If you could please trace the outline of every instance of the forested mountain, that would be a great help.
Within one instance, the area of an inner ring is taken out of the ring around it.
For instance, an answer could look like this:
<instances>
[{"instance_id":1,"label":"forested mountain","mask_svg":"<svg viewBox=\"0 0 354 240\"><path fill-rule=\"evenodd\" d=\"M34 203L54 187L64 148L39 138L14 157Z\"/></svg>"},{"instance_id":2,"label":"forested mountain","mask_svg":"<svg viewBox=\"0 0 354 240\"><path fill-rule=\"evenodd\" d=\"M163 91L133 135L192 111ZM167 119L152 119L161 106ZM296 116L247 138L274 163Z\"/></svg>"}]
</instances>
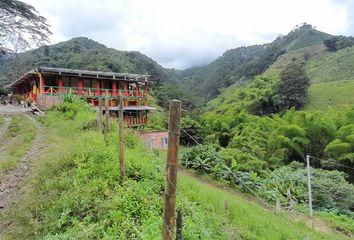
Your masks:
<instances>
[{"instance_id":1,"label":"forested mountain","mask_svg":"<svg viewBox=\"0 0 354 240\"><path fill-rule=\"evenodd\" d=\"M152 59L136 51L119 51L115 49L109 48L99 43L84 37L74 38L68 41L48 46L44 46L37 49L18 54L17 56L4 56L0 63L0 84L6 84L15 79L32 68L40 66L56 67L76 69L82 69L121 72L131 72L143 74L149 74L152 76L151 80L156 82L157 86L164 81L173 81L174 77L171 72L166 73L166 70Z\"/></svg>"},{"instance_id":2,"label":"forested mountain","mask_svg":"<svg viewBox=\"0 0 354 240\"><path fill-rule=\"evenodd\" d=\"M41 47L37 49L18 54L0 55L0 89L26 72L31 69L39 66L56 67L74 69L81 69L120 72L126 72L151 75L150 80L154 82L150 92L157 96L157 101L163 107L169 99L174 98L181 99L184 103L184 107L189 109L193 108L197 105L201 105L204 101L183 85L179 85L178 77L174 70L164 68L152 59L141 53L136 51L120 51L112 48L108 48L102 44L84 37L79 37L67 41L52 45Z\"/></svg>"},{"instance_id":3,"label":"forested mountain","mask_svg":"<svg viewBox=\"0 0 354 240\"><path fill-rule=\"evenodd\" d=\"M315 30L311 25L305 24L293 30L285 36L280 36L270 43L262 45L257 45L232 49L227 51L220 57L208 65L190 68L183 71L179 72L180 76L195 90L202 95L210 99L218 95L221 90L233 84L238 85L250 81L257 75L262 73L277 60L280 55L295 50L318 44L322 44L324 40L330 39L332 36L328 34Z\"/></svg>"}]
</instances>

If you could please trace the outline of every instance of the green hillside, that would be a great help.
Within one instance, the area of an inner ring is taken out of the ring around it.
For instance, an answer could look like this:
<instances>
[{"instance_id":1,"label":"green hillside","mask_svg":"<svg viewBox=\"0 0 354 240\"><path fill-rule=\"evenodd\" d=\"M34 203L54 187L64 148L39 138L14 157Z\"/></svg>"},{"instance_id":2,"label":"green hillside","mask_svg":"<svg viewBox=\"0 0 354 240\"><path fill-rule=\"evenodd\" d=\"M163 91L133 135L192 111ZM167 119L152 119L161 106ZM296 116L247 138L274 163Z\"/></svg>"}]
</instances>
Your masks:
<instances>
[{"instance_id":1,"label":"green hillside","mask_svg":"<svg viewBox=\"0 0 354 240\"><path fill-rule=\"evenodd\" d=\"M346 48L333 53L328 54L321 57L313 60L308 63L307 67L307 71L311 80L311 82L316 83L330 82L337 81L352 80L354 75L354 47Z\"/></svg>"},{"instance_id":2,"label":"green hillside","mask_svg":"<svg viewBox=\"0 0 354 240\"><path fill-rule=\"evenodd\" d=\"M41 47L37 49L25 52L12 57L7 58L0 63L0 84L6 84L15 79L25 72L35 67L43 66L52 67L58 67L76 69L82 69L106 71L121 72L131 72L143 74L151 74L152 80L159 84L165 81L171 81L174 76L166 72L160 65L150 58L138 52L130 51L119 51L105 46L87 38L82 37L72 39L68 41L48 46Z\"/></svg>"},{"instance_id":3,"label":"green hillside","mask_svg":"<svg viewBox=\"0 0 354 240\"><path fill-rule=\"evenodd\" d=\"M199 93L210 99L216 96L225 88L231 85L239 85L249 81L257 75L261 74L276 61L278 57L285 53L303 48L321 44L325 40L331 37L331 35L315 30L311 25L306 24L293 30L286 36L280 36L272 42L268 44L237 48L229 50L213 62L205 66L192 68L179 72L180 76L194 89Z\"/></svg>"},{"instance_id":4,"label":"green hillside","mask_svg":"<svg viewBox=\"0 0 354 240\"><path fill-rule=\"evenodd\" d=\"M354 78L350 81L339 81L324 83L314 83L310 85L309 90L309 103L305 105L303 111L326 111L329 107L335 109L339 109L350 106L354 105Z\"/></svg>"},{"instance_id":5,"label":"green hillside","mask_svg":"<svg viewBox=\"0 0 354 240\"><path fill-rule=\"evenodd\" d=\"M323 44L321 43L322 44L318 44L311 46L291 51L288 52L282 55L268 68L266 72L279 71L280 71L286 67L289 63L293 62L302 63L310 61L314 59L317 59L328 54L328 52Z\"/></svg>"}]
</instances>

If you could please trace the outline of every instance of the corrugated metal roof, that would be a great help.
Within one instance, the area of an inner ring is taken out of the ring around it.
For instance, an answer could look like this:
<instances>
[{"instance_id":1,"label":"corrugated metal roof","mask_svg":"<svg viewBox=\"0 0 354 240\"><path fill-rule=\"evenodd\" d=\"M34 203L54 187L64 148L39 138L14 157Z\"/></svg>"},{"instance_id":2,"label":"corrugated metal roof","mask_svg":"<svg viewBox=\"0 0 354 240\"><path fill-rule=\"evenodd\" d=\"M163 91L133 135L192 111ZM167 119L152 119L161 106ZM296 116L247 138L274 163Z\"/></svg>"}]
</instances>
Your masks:
<instances>
[{"instance_id":1,"label":"corrugated metal roof","mask_svg":"<svg viewBox=\"0 0 354 240\"><path fill-rule=\"evenodd\" d=\"M151 76L149 75L141 74L121 73L112 72L98 71L84 70L72 69L60 68L44 67L41 67L37 68L37 71L43 73L51 73L61 75L66 75L83 76L99 78L102 77L115 79L115 78L131 80L144 80Z\"/></svg>"},{"instance_id":2,"label":"corrugated metal roof","mask_svg":"<svg viewBox=\"0 0 354 240\"><path fill-rule=\"evenodd\" d=\"M8 85L7 87L12 87L17 85L25 81L30 77L39 73L49 74L78 77L86 78L107 79L115 80L134 81L144 81L142 82L148 81L149 75L140 74L122 73L111 72L97 71L86 70L70 69L63 68L43 67L39 67L31 70L26 73L18 79Z\"/></svg>"}]
</instances>

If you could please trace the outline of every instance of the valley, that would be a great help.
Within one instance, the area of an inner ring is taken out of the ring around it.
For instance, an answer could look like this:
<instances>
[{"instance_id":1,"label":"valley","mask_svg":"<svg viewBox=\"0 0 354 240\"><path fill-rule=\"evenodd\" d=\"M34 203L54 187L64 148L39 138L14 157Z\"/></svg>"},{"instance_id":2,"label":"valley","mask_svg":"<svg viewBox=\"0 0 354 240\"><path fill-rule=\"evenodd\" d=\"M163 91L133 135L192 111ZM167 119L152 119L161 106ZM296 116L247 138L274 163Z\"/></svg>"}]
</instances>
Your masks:
<instances>
[{"instance_id":1,"label":"valley","mask_svg":"<svg viewBox=\"0 0 354 240\"><path fill-rule=\"evenodd\" d=\"M354 41L352 37L334 36L317 30L309 24L303 24L269 43L230 49L209 64L180 70L164 68L151 58L139 52L115 50L84 36L17 54L10 53L0 58L0 96L9 93L7 85L31 69L42 67L103 71L111 73L134 73L152 76L147 103L156 110L149 112L149 122L137 127L127 127L125 139L126 150L126 184L119 183L119 144L117 119L110 115L106 133L97 124L97 115L87 103L72 93L64 93L63 104L47 110L45 116L35 116L22 108L15 110L9 105L0 107L0 219L0 239L160 239L161 233L163 206L166 150L148 150L142 141L134 134L135 130L159 131L168 129L168 101L177 98L182 101L182 116L179 128L181 145L178 162L177 209L183 212L183 238L189 239L352 239L354 235L354 94ZM306 155L311 157L311 171L314 218L308 217L308 201Z\"/></svg>"}]
</instances>

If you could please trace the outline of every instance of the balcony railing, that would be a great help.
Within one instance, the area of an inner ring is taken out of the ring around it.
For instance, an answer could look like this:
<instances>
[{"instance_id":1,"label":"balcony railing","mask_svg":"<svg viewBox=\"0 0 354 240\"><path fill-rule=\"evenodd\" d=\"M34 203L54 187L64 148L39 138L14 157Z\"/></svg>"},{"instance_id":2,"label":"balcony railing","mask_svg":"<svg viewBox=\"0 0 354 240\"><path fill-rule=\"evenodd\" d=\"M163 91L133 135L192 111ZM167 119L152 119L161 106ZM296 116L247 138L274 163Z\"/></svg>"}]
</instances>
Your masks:
<instances>
[{"instance_id":1,"label":"balcony railing","mask_svg":"<svg viewBox=\"0 0 354 240\"><path fill-rule=\"evenodd\" d=\"M148 124L148 119L147 115L143 115L143 116L134 117L134 118L126 116L124 120L126 125L129 126L137 125L141 125Z\"/></svg>"},{"instance_id":2,"label":"balcony railing","mask_svg":"<svg viewBox=\"0 0 354 240\"><path fill-rule=\"evenodd\" d=\"M137 91L136 89L128 90L117 90L101 88L89 88L85 87L81 88L77 87L68 87L50 86L46 86L48 85L44 86L44 93L49 95L64 94L73 94L81 96L90 97L108 96L113 97L117 97L121 96L128 97L145 98L149 95L148 94L145 90L141 90Z\"/></svg>"}]
</instances>

